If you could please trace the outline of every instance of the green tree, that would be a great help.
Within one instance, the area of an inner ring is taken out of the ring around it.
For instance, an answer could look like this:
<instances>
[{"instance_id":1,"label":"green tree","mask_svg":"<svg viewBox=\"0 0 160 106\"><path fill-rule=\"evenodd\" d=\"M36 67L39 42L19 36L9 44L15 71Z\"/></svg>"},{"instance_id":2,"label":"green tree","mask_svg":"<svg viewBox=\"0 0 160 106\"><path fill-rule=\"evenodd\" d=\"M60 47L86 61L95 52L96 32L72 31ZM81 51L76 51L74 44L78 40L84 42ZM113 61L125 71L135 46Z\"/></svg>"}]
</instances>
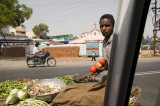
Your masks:
<instances>
[{"instance_id":1,"label":"green tree","mask_svg":"<svg viewBox=\"0 0 160 106\"><path fill-rule=\"evenodd\" d=\"M27 7L25 4L19 4L18 0L0 0L0 29L4 27L9 26L15 27L20 25L20 24L24 23L24 21L30 18L32 14L33 10L32 12L32 8Z\"/></svg>"},{"instance_id":2,"label":"green tree","mask_svg":"<svg viewBox=\"0 0 160 106\"><path fill-rule=\"evenodd\" d=\"M142 40L142 42L141 42L143 45L146 44L146 40L143 35Z\"/></svg>"},{"instance_id":3,"label":"green tree","mask_svg":"<svg viewBox=\"0 0 160 106\"><path fill-rule=\"evenodd\" d=\"M32 27L32 30L38 39L40 36L47 36L48 31L49 33L48 26L46 24L40 23L39 25L35 25L33 29Z\"/></svg>"}]
</instances>

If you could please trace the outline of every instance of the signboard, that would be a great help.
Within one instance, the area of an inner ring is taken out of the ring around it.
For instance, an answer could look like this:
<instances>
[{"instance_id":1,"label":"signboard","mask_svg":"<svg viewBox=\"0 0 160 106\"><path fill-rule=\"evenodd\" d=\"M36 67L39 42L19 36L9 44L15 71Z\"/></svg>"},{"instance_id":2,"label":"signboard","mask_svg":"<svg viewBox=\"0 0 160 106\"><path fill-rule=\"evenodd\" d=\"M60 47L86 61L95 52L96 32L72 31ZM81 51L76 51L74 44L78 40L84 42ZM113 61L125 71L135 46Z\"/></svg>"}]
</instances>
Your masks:
<instances>
[{"instance_id":1,"label":"signboard","mask_svg":"<svg viewBox=\"0 0 160 106\"><path fill-rule=\"evenodd\" d=\"M90 40L92 41L86 41L86 55L88 56L92 56L93 50L96 52L96 56L99 56L99 42L98 41L94 41Z\"/></svg>"}]
</instances>

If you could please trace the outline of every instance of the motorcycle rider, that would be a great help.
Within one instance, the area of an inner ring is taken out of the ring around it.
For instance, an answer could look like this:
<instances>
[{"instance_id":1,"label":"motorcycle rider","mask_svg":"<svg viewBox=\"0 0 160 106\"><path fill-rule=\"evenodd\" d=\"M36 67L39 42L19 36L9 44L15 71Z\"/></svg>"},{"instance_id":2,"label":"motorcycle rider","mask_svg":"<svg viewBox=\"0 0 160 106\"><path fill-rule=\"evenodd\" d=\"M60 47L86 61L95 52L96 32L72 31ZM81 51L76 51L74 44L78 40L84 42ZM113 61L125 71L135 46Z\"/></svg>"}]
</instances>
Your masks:
<instances>
[{"instance_id":1,"label":"motorcycle rider","mask_svg":"<svg viewBox=\"0 0 160 106\"><path fill-rule=\"evenodd\" d=\"M33 53L35 58L39 58L40 60L38 61L39 65L42 59L42 56L39 56L39 55L41 52L39 47L39 43L36 43L33 49Z\"/></svg>"},{"instance_id":2,"label":"motorcycle rider","mask_svg":"<svg viewBox=\"0 0 160 106\"><path fill-rule=\"evenodd\" d=\"M36 43L33 49L33 54L35 55L40 53L39 44L40 43Z\"/></svg>"}]
</instances>

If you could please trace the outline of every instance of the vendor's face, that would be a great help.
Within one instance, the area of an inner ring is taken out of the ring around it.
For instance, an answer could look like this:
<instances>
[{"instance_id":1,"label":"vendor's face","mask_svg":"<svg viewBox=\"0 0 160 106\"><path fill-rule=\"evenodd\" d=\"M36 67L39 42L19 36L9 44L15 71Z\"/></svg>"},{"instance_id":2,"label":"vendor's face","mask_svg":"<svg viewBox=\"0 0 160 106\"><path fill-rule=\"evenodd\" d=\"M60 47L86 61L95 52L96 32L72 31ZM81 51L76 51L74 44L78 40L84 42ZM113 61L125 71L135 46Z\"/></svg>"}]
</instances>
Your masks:
<instances>
[{"instance_id":1,"label":"vendor's face","mask_svg":"<svg viewBox=\"0 0 160 106\"><path fill-rule=\"evenodd\" d=\"M112 36L114 26L112 24L111 19L103 18L105 19L101 19L100 22L100 28L102 35L106 38L110 38L111 34Z\"/></svg>"}]
</instances>

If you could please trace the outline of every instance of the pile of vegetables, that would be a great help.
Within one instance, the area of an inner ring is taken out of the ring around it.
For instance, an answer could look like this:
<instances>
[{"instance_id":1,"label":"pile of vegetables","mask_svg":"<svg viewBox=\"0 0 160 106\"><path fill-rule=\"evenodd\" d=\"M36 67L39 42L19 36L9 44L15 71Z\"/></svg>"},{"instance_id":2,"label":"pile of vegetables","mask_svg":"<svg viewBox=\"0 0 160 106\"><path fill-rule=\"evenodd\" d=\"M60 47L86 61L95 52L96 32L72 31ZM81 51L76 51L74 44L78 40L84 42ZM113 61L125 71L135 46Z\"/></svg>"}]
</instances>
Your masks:
<instances>
[{"instance_id":1,"label":"pile of vegetables","mask_svg":"<svg viewBox=\"0 0 160 106\"><path fill-rule=\"evenodd\" d=\"M100 59L102 60L98 60L100 61L89 68L89 72L90 72L88 76L88 79L91 79L92 77L92 75L94 75L93 79L95 79L96 75L101 72L105 69L105 65L107 62L108 61L104 59Z\"/></svg>"},{"instance_id":2,"label":"pile of vegetables","mask_svg":"<svg viewBox=\"0 0 160 106\"><path fill-rule=\"evenodd\" d=\"M89 81L87 77L89 76L86 74L75 74L73 75L68 75L60 77L55 77L52 79L58 79L66 83L68 85L66 86L73 85L79 83L93 82L95 80L90 79Z\"/></svg>"},{"instance_id":3,"label":"pile of vegetables","mask_svg":"<svg viewBox=\"0 0 160 106\"><path fill-rule=\"evenodd\" d=\"M7 80L5 81L0 83L0 98L2 98L8 96L10 93L14 88L21 89L25 86L20 82L16 81L11 81Z\"/></svg>"},{"instance_id":4,"label":"pile of vegetables","mask_svg":"<svg viewBox=\"0 0 160 106\"><path fill-rule=\"evenodd\" d=\"M9 93L11 94L7 97L6 104L15 104L19 102L20 100L24 100L28 98L29 96L27 92L25 91L27 90L22 89L18 90L20 89L14 89Z\"/></svg>"},{"instance_id":5,"label":"pile of vegetables","mask_svg":"<svg viewBox=\"0 0 160 106\"><path fill-rule=\"evenodd\" d=\"M36 95L44 95L56 93L60 91L61 91L61 90L63 87L59 85L55 85L54 83L49 83L47 84L39 84L33 85L33 86L28 88L28 92L31 94Z\"/></svg>"},{"instance_id":6,"label":"pile of vegetables","mask_svg":"<svg viewBox=\"0 0 160 106\"><path fill-rule=\"evenodd\" d=\"M28 98L30 99L26 99L16 106L48 106L50 105L45 102L40 100L37 100L33 98Z\"/></svg>"},{"instance_id":7,"label":"pile of vegetables","mask_svg":"<svg viewBox=\"0 0 160 106\"><path fill-rule=\"evenodd\" d=\"M129 99L128 106L132 106L130 97Z\"/></svg>"},{"instance_id":8,"label":"pile of vegetables","mask_svg":"<svg viewBox=\"0 0 160 106\"><path fill-rule=\"evenodd\" d=\"M29 98L29 95L26 90L24 86L26 86L26 84L21 83L23 82L17 81L11 81L7 80L5 81L0 83L0 98L2 98L7 97L5 102L7 105L11 105L16 104L20 101L20 104L17 106L26 106L24 105L31 106L49 106L46 102L39 100L34 99L36 98L32 99L34 98ZM41 85L37 87L40 88L37 92L39 92L40 89L43 90L40 95L41 95L48 93L58 92L63 88L60 86L56 86L58 85L53 86L53 83L49 83L46 87L46 85Z\"/></svg>"},{"instance_id":9,"label":"pile of vegetables","mask_svg":"<svg viewBox=\"0 0 160 106\"><path fill-rule=\"evenodd\" d=\"M73 78L75 76L73 75L65 75L67 76L57 77L52 78L54 79L58 79L66 83L68 85L66 86L71 85L77 84L76 83ZM77 73L76 75L78 75Z\"/></svg>"}]
</instances>

